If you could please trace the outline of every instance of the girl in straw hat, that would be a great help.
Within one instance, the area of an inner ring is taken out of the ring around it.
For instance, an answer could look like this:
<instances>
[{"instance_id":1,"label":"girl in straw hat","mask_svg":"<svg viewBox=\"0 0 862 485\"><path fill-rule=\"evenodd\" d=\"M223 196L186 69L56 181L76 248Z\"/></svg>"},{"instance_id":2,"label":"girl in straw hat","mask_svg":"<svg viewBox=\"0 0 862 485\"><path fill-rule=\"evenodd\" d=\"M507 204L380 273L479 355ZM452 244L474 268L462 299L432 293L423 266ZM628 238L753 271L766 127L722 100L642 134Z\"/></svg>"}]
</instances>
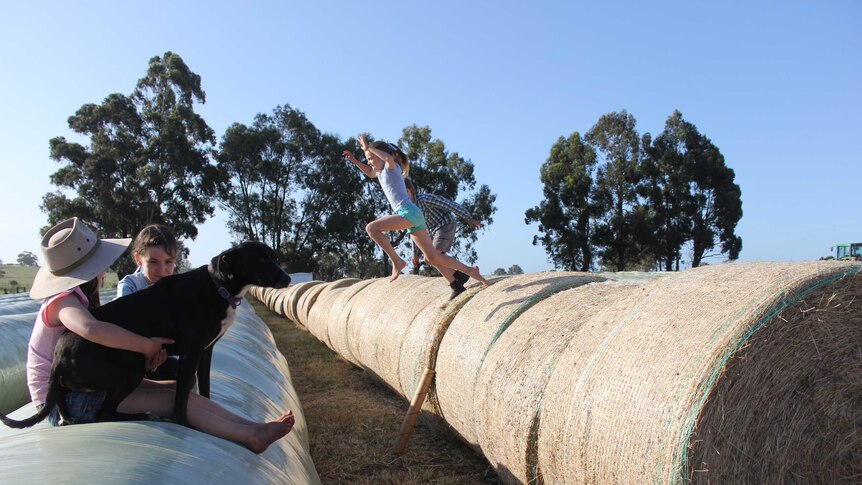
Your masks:
<instances>
[{"instance_id":1,"label":"girl in straw hat","mask_svg":"<svg viewBox=\"0 0 862 485\"><path fill-rule=\"evenodd\" d=\"M358 161L348 149L343 152L343 156L360 169L366 176L378 179L395 214L382 217L368 224L365 229L373 241L378 244L391 260L393 268L390 281L394 281L407 264L396 252L384 232L400 230L407 230L409 235L426 257L427 262L438 268L442 267L461 272L488 286L488 282L482 276L477 266L469 267L450 256L442 253L434 247L433 242L426 228L424 218L421 211L411 200L406 191L404 179L409 174L409 163L405 154L394 144L378 141L368 144L363 136L359 136L359 143L369 163L365 164Z\"/></svg>"},{"instance_id":2,"label":"girl in straw hat","mask_svg":"<svg viewBox=\"0 0 862 485\"><path fill-rule=\"evenodd\" d=\"M89 310L99 306L99 290L106 270L127 248L131 239L99 239L92 230L76 217L57 224L46 233L41 243L44 264L36 275L30 297L45 299L38 313L28 350L27 378L32 400L41 412L46 398L55 345L63 332L70 330L89 340L105 346L145 354L148 370L162 364L166 358L162 345L172 343L171 339L143 337L113 324L96 320ZM188 420L193 427L208 434L239 443L260 454L272 443L289 433L294 423L292 411L271 422L260 423L247 420L196 394L191 394L188 403ZM146 379L118 406L120 413L150 413L158 417L169 417L173 410L175 382L171 381L152 381ZM93 422L104 398L104 393L67 393L67 404L71 422L66 424ZM51 423L57 426L58 414L55 408L48 417Z\"/></svg>"}]
</instances>

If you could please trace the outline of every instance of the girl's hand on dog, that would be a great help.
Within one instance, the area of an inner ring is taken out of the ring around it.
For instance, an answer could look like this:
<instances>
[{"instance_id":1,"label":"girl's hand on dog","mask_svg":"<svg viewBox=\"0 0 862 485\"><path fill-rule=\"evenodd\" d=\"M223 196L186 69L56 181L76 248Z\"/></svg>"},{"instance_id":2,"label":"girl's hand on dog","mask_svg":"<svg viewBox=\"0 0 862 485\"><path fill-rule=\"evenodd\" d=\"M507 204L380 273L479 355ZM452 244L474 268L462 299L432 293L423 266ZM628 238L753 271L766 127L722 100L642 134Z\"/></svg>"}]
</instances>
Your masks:
<instances>
[{"instance_id":1,"label":"girl's hand on dog","mask_svg":"<svg viewBox=\"0 0 862 485\"><path fill-rule=\"evenodd\" d=\"M163 346L164 345L174 343L174 340L160 337L153 337L149 339L151 343L150 348L144 355L146 359L146 370L150 371L162 365L167 360L167 353Z\"/></svg>"}]
</instances>

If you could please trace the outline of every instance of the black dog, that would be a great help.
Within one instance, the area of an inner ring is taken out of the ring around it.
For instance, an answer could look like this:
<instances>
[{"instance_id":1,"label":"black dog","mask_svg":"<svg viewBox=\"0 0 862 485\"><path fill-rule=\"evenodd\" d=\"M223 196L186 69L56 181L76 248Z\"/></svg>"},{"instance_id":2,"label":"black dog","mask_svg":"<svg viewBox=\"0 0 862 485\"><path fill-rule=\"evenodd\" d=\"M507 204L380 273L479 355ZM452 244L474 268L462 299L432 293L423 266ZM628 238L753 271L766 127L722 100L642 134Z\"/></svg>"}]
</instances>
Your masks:
<instances>
[{"instance_id":1,"label":"black dog","mask_svg":"<svg viewBox=\"0 0 862 485\"><path fill-rule=\"evenodd\" d=\"M222 253L211 260L211 264L188 272L163 278L151 287L105 304L92 312L97 319L114 323L140 335L175 339L175 343L167 347L168 354L180 355L173 420L187 426L187 401L196 373L201 396L209 397L209 378L213 344L232 321L235 308L249 285L282 288L290 284L290 276L277 264L275 252L263 243L247 242ZM142 354L103 346L89 341L72 332L66 332L57 343L45 406L36 415L21 421L12 420L1 414L0 419L8 426L16 428L29 427L46 418L56 404L64 420L68 419L65 396L67 391L106 391L106 399L96 419L100 421L146 420L148 415L117 413L117 407L143 380L146 362Z\"/></svg>"}]
</instances>

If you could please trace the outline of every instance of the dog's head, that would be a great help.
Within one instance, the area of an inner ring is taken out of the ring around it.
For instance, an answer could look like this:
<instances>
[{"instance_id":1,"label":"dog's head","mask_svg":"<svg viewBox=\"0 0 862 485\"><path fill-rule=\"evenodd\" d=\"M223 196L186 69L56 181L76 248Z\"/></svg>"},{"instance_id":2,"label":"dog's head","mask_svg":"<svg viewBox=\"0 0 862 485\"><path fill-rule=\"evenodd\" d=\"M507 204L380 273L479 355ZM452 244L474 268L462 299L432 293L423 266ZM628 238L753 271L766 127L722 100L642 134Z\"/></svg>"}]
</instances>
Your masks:
<instances>
[{"instance_id":1,"label":"dog's head","mask_svg":"<svg viewBox=\"0 0 862 485\"><path fill-rule=\"evenodd\" d=\"M223 252L211 260L211 265L217 278L227 285L243 290L250 285L277 288L283 288L289 285L291 280L289 275L279 266L276 253L264 243L248 241Z\"/></svg>"}]
</instances>

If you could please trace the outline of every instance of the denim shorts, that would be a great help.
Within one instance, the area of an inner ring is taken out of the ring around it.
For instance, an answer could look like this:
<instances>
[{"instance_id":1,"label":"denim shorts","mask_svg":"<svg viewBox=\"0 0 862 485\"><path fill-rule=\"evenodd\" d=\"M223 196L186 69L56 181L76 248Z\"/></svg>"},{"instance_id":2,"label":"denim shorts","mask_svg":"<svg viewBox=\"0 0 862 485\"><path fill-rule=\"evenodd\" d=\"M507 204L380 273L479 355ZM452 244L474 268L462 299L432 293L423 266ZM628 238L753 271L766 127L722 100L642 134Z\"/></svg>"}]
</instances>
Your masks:
<instances>
[{"instance_id":1,"label":"denim shorts","mask_svg":"<svg viewBox=\"0 0 862 485\"><path fill-rule=\"evenodd\" d=\"M396 211L396 215L403 217L411 223L412 227L407 229L407 233L409 234L418 230L421 230L426 228L424 217L420 209L414 203L406 202Z\"/></svg>"},{"instance_id":2,"label":"denim shorts","mask_svg":"<svg viewBox=\"0 0 862 485\"><path fill-rule=\"evenodd\" d=\"M101 408L106 396L106 392L102 391L96 391L92 392L68 392L66 395L66 402L69 414L69 419L60 423L60 418L56 405L47 418L52 426L75 424L83 424L96 422L96 414ZM44 404L37 406L37 410L41 410Z\"/></svg>"}]
</instances>

